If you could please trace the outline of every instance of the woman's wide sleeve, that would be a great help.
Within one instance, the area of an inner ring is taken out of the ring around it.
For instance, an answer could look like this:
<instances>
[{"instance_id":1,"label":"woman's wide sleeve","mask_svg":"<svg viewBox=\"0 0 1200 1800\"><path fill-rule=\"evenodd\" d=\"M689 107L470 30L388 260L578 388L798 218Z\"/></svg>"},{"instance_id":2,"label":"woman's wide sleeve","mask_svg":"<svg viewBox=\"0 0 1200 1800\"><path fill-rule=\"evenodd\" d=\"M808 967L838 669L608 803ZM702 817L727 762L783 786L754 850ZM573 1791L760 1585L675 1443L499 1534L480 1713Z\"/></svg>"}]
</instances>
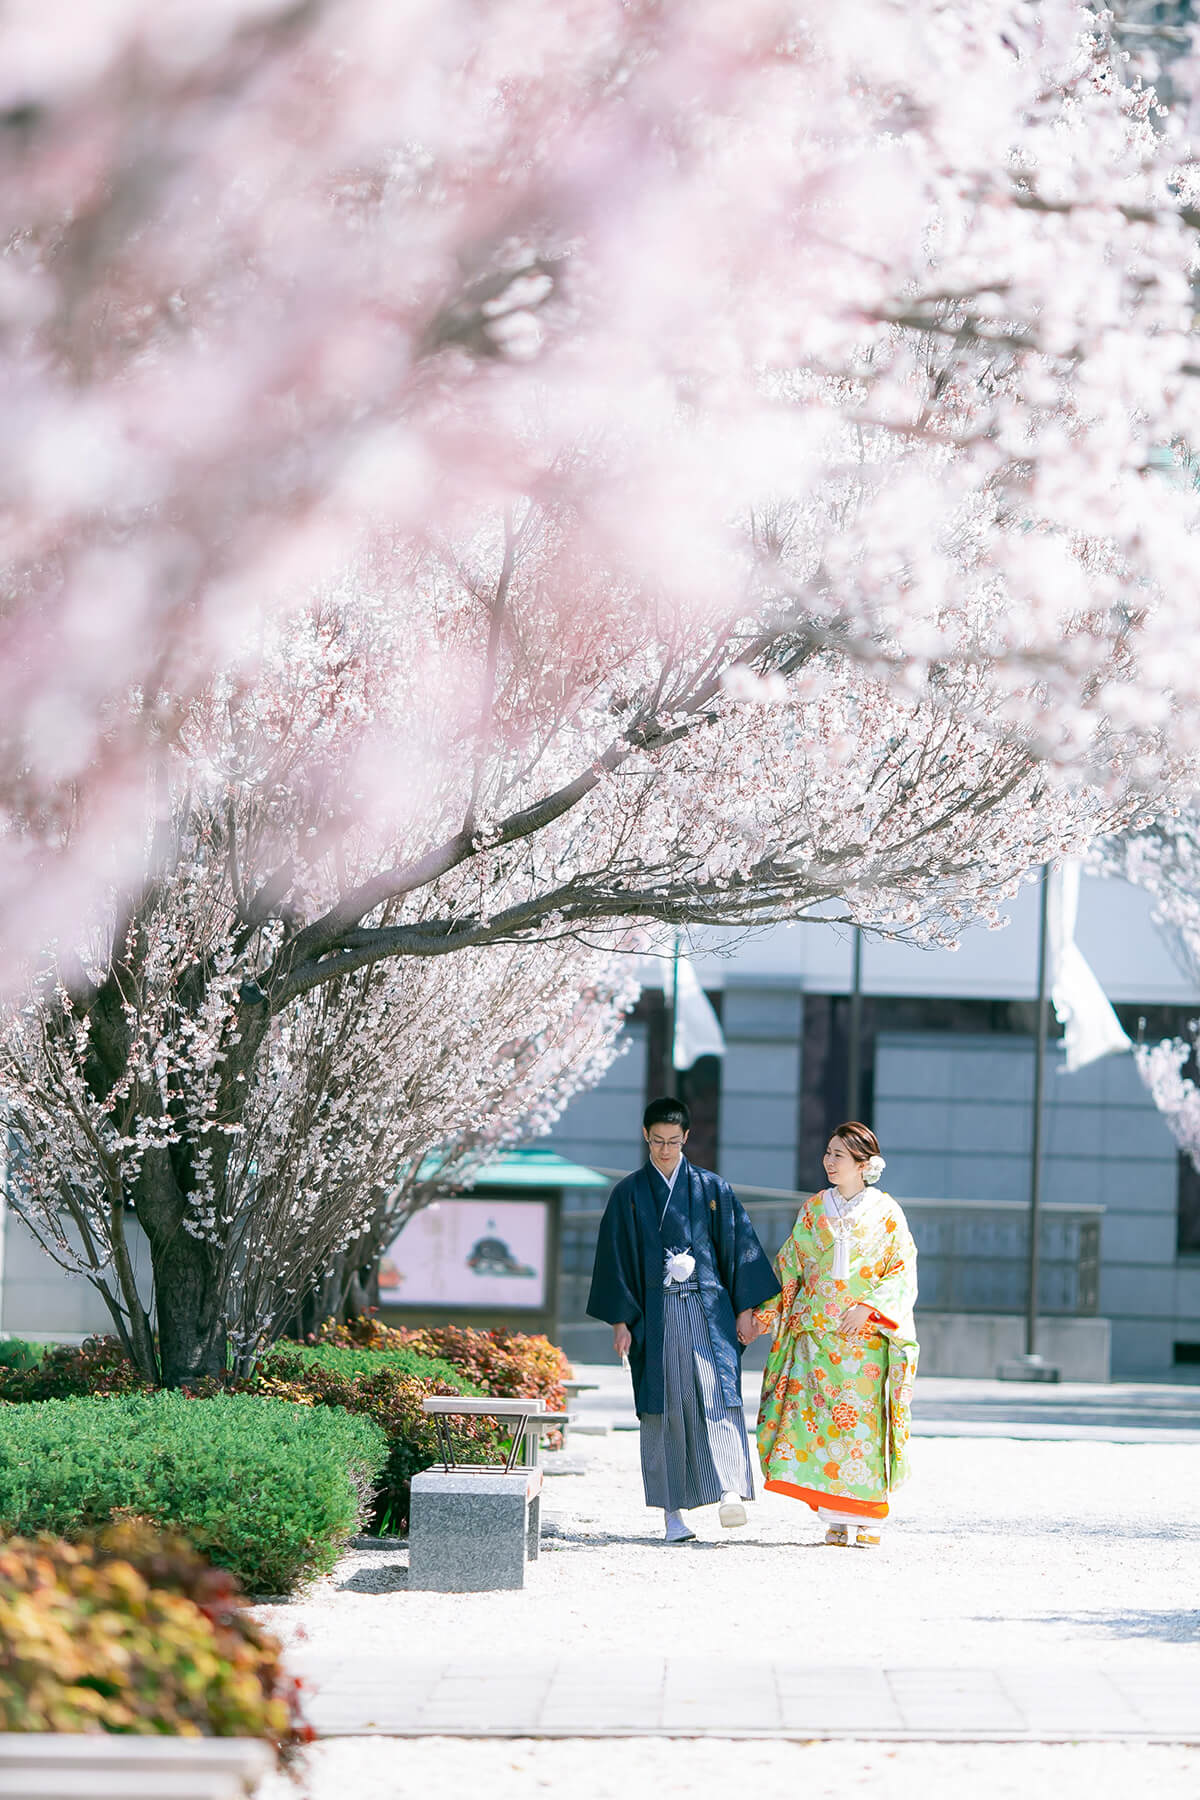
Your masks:
<instances>
[{"instance_id":1,"label":"woman's wide sleeve","mask_svg":"<svg viewBox=\"0 0 1200 1800\"><path fill-rule=\"evenodd\" d=\"M798 1291L795 1269L795 1250L793 1237L789 1236L784 1242L774 1260L774 1275L777 1293L755 1309L754 1316L761 1332L769 1332L774 1339L779 1336L790 1313Z\"/></svg>"},{"instance_id":2,"label":"woman's wide sleeve","mask_svg":"<svg viewBox=\"0 0 1200 1800\"><path fill-rule=\"evenodd\" d=\"M893 1332L909 1333L912 1328L912 1318L917 1296L917 1255L915 1243L900 1210L896 1207L894 1227L888 1229L888 1247L869 1289L861 1298L871 1307L874 1320Z\"/></svg>"},{"instance_id":3,"label":"woman's wide sleeve","mask_svg":"<svg viewBox=\"0 0 1200 1800\"><path fill-rule=\"evenodd\" d=\"M587 1310L588 1315L614 1325L623 1323L632 1327L641 1317L643 1310L637 1243L633 1223L632 1196L623 1182L611 1194L600 1225Z\"/></svg>"}]
</instances>

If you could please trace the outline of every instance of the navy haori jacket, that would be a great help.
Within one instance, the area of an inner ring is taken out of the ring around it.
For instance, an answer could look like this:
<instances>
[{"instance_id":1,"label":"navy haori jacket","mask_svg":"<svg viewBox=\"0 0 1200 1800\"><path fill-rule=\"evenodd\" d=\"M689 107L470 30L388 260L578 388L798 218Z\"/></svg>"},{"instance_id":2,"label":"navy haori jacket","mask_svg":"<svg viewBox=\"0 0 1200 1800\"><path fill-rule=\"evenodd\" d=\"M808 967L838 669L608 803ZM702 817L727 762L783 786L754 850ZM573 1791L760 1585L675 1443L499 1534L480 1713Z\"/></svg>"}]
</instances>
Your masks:
<instances>
[{"instance_id":1,"label":"navy haori jacket","mask_svg":"<svg viewBox=\"0 0 1200 1800\"><path fill-rule=\"evenodd\" d=\"M631 1332L630 1362L638 1416L664 1411L663 1340L664 1246L649 1162L614 1186L601 1222L587 1313L612 1325L627 1323ZM691 1249L722 1395L727 1406L741 1405L741 1347L736 1336L736 1314L759 1306L779 1292L779 1282L746 1213L729 1184L710 1171L695 1168L684 1158L676 1181L672 1207L674 1236L678 1236L680 1183L686 1182L690 1242L668 1247Z\"/></svg>"}]
</instances>

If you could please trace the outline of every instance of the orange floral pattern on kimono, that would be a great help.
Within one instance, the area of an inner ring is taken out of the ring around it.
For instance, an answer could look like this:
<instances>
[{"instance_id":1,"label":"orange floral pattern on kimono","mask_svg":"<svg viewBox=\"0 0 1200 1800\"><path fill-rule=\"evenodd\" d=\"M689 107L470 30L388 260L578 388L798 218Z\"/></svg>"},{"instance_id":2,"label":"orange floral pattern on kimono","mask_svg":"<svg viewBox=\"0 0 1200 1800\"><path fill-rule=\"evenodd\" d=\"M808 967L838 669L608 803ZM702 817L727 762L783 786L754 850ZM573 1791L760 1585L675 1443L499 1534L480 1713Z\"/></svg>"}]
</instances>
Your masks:
<instances>
[{"instance_id":1,"label":"orange floral pattern on kimono","mask_svg":"<svg viewBox=\"0 0 1200 1800\"><path fill-rule=\"evenodd\" d=\"M918 1355L912 1315L917 1293L915 1247L900 1206L887 1194L872 1188L853 1211L849 1239L849 1277L834 1279L835 1234L825 1193L807 1200L774 1263L782 1292L755 1313L773 1337L765 1374L756 1435L766 1486L817 1507L823 1504L873 1517L886 1517L889 1493L907 1479L911 1397ZM844 1313L860 1301L871 1307L873 1328L859 1341L844 1337L839 1326Z\"/></svg>"}]
</instances>

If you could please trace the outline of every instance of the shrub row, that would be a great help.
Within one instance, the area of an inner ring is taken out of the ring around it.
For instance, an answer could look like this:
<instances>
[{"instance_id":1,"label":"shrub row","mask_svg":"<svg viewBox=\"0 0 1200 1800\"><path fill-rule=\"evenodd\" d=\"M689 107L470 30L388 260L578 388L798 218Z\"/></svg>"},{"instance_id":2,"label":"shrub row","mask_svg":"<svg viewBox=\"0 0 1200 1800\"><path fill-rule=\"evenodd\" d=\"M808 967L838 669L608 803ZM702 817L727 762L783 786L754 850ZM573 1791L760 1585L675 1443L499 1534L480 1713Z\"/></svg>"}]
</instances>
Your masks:
<instances>
[{"instance_id":1,"label":"shrub row","mask_svg":"<svg viewBox=\"0 0 1200 1800\"><path fill-rule=\"evenodd\" d=\"M344 1378L378 1374L381 1369L388 1368L411 1378L440 1382L465 1393L482 1393L483 1389L469 1380L462 1371L444 1357L424 1354L411 1348L373 1350L357 1345L343 1345L327 1341L306 1343L284 1340L266 1353L259 1366L268 1374L282 1356L288 1358L291 1366L319 1367Z\"/></svg>"},{"instance_id":2,"label":"shrub row","mask_svg":"<svg viewBox=\"0 0 1200 1800\"><path fill-rule=\"evenodd\" d=\"M342 1372L332 1365L334 1356L312 1359L300 1347L277 1346L251 1381L252 1390L310 1406L331 1407L366 1416L386 1435L387 1455L369 1516L368 1530L380 1535L403 1529L407 1523L412 1476L440 1458L434 1425L420 1410L426 1396L481 1391L460 1379L450 1382L431 1380L388 1366L389 1358L350 1357L352 1365L363 1359L368 1365L365 1373ZM494 1421L468 1418L452 1421L457 1453L463 1462L498 1460L503 1442Z\"/></svg>"},{"instance_id":3,"label":"shrub row","mask_svg":"<svg viewBox=\"0 0 1200 1800\"><path fill-rule=\"evenodd\" d=\"M541 1397L549 1410L562 1411L566 1399L564 1384L571 1377L571 1366L562 1350L543 1335L518 1334L503 1329L485 1330L454 1326L404 1328L390 1327L367 1315L342 1326L329 1321L318 1335L316 1343L390 1354L407 1353L426 1358L442 1358L484 1395Z\"/></svg>"},{"instance_id":4,"label":"shrub row","mask_svg":"<svg viewBox=\"0 0 1200 1800\"><path fill-rule=\"evenodd\" d=\"M444 1382L459 1391L509 1397L524 1395L543 1398L549 1410L561 1410L565 1400L563 1384L572 1373L564 1353L543 1336L449 1326L396 1329L366 1316L345 1326L328 1322L312 1342L302 1345L286 1340L262 1359L266 1369L279 1354L322 1366L342 1376L375 1374L383 1365L416 1379ZM9 1360L0 1355L0 1400L30 1401L102 1394L151 1392L154 1386L137 1372L114 1337L96 1337L78 1346L58 1345L39 1355L43 1347L22 1345Z\"/></svg>"},{"instance_id":5,"label":"shrub row","mask_svg":"<svg viewBox=\"0 0 1200 1800\"><path fill-rule=\"evenodd\" d=\"M388 1442L377 1422L330 1406L299 1406L253 1394L221 1394L202 1402L172 1392L47 1401L5 1408L0 1441L0 1532L75 1537L128 1511L184 1533L201 1555L235 1574L251 1593L288 1593L301 1581L331 1569L341 1547L369 1510L375 1483L388 1457Z\"/></svg>"},{"instance_id":6,"label":"shrub row","mask_svg":"<svg viewBox=\"0 0 1200 1800\"><path fill-rule=\"evenodd\" d=\"M146 1393L154 1392L153 1384L140 1375L115 1337L93 1337L78 1345L58 1345L49 1349L39 1360L0 1366L0 1401L26 1402L106 1395Z\"/></svg>"},{"instance_id":7,"label":"shrub row","mask_svg":"<svg viewBox=\"0 0 1200 1800\"><path fill-rule=\"evenodd\" d=\"M252 1620L229 1573L209 1567L183 1539L160 1536L142 1524L126 1522L78 1544L16 1538L0 1545L0 1732L107 1732L193 1736L249 1736L270 1738L282 1756L312 1736L299 1712L297 1683L281 1668L279 1646Z\"/></svg>"},{"instance_id":8,"label":"shrub row","mask_svg":"<svg viewBox=\"0 0 1200 1800\"><path fill-rule=\"evenodd\" d=\"M365 1417L385 1435L387 1449L377 1486L364 1515L368 1530L381 1533L403 1529L407 1521L411 1476L439 1458L435 1429L421 1412L421 1400L431 1395L540 1396L551 1410L561 1409L570 1369L563 1354L544 1337L452 1327L400 1330L366 1319L347 1327L328 1324L312 1344L281 1343L265 1355L252 1376L205 1383L189 1397L174 1396L176 1407L224 1396L285 1401L307 1408L338 1409ZM0 1401L29 1403L102 1397L146 1398L155 1392L112 1337L54 1348L33 1366L0 1368ZM451 1424L459 1456L465 1461L492 1461L501 1455L505 1443L493 1422L464 1418ZM270 1583L250 1547L231 1535L220 1560L240 1570L251 1589L284 1591L300 1576ZM181 1514L161 1511L162 1498L126 1495L122 1503L187 1530L201 1547L216 1546L215 1536L198 1538ZM99 1499L95 1509L58 1528L39 1516L20 1517L9 1529L82 1529L110 1515ZM309 1536L327 1543L329 1534L318 1507ZM194 1421L191 1435L199 1450L208 1436L208 1419ZM287 1463L293 1453L290 1442L281 1440L279 1456ZM81 1503L89 1488L82 1476L73 1490ZM179 1414L172 1430L188 1434L187 1416ZM54 1515L66 1521L74 1517L68 1508ZM7 1517L0 1497L0 1525ZM229 1504L236 1507L237 1483ZM222 1528L233 1534L232 1518Z\"/></svg>"}]
</instances>

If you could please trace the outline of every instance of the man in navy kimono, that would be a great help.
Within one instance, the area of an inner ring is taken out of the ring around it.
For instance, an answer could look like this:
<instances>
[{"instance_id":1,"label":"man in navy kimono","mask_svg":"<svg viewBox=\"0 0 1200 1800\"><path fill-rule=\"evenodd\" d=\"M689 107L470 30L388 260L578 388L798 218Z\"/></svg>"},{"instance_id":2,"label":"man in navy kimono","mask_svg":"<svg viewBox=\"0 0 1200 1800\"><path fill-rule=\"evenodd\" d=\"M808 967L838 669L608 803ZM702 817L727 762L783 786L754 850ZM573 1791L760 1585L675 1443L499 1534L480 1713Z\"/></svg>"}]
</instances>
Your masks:
<instances>
[{"instance_id":1,"label":"man in navy kimono","mask_svg":"<svg viewBox=\"0 0 1200 1800\"><path fill-rule=\"evenodd\" d=\"M723 1527L746 1524L745 1502L755 1497L741 1393L741 1353L754 1334L750 1313L779 1291L778 1281L745 1211L726 1182L711 1172L693 1167L683 1153L691 1122L687 1107L666 1097L647 1106L643 1122L648 1162L613 1187L600 1229L587 1313L612 1325L615 1353L629 1358L640 1428L646 1505L663 1508L667 1543L685 1542L695 1536L681 1516L683 1508L718 1503Z\"/></svg>"}]
</instances>

